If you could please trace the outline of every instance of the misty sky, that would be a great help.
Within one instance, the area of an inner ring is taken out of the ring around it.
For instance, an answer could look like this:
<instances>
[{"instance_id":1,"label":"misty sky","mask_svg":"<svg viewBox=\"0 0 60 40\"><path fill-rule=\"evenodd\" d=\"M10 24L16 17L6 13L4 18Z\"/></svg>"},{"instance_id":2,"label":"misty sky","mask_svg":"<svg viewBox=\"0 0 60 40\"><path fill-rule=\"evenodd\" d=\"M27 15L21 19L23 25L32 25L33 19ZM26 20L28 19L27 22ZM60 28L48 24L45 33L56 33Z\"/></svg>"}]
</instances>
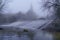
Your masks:
<instances>
[{"instance_id":1,"label":"misty sky","mask_svg":"<svg viewBox=\"0 0 60 40\"><path fill-rule=\"evenodd\" d=\"M46 9L44 12L43 7L43 5L45 1L46 0L9 0L12 2L8 2L5 6L6 7L4 12L9 13L9 12L12 13L16 13L20 11L24 13L26 13L31 7L32 4L33 10L39 17L43 16L47 16L47 12L48 13Z\"/></svg>"}]
</instances>

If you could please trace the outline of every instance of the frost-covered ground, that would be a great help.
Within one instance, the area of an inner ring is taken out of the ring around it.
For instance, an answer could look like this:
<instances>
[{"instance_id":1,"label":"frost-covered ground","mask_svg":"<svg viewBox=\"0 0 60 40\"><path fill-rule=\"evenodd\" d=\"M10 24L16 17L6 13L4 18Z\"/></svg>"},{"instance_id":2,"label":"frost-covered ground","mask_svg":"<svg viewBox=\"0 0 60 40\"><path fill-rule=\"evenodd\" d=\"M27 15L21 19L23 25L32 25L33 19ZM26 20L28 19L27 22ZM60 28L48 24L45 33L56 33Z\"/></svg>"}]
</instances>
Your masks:
<instances>
[{"instance_id":1,"label":"frost-covered ground","mask_svg":"<svg viewBox=\"0 0 60 40\"><path fill-rule=\"evenodd\" d=\"M0 27L5 27L3 28L9 27L10 29L11 25L14 29L14 27L18 28L29 29L36 29L43 25L45 26L46 26L54 20L35 20L33 21L16 21L16 22L4 25L0 25ZM44 24L45 24L46 25L44 25Z\"/></svg>"}]
</instances>

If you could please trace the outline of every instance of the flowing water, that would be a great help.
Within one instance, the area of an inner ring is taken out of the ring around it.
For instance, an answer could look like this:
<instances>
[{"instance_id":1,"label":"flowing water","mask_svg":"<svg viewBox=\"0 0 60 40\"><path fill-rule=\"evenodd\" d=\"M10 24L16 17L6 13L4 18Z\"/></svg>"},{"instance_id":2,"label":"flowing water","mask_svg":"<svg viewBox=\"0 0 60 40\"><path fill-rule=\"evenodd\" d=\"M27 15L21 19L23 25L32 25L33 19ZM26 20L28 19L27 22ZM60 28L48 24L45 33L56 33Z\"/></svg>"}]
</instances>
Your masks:
<instances>
[{"instance_id":1,"label":"flowing water","mask_svg":"<svg viewBox=\"0 0 60 40\"><path fill-rule=\"evenodd\" d=\"M28 32L22 32L22 33L21 32L15 32L15 31L7 31L7 30L2 30L2 31L0 31L0 40L53 40L53 35L51 33L45 32L44 31L39 31L39 32L37 31L35 33L32 34L32 32L31 33L28 33ZM21 34L20 34L21 33Z\"/></svg>"}]
</instances>

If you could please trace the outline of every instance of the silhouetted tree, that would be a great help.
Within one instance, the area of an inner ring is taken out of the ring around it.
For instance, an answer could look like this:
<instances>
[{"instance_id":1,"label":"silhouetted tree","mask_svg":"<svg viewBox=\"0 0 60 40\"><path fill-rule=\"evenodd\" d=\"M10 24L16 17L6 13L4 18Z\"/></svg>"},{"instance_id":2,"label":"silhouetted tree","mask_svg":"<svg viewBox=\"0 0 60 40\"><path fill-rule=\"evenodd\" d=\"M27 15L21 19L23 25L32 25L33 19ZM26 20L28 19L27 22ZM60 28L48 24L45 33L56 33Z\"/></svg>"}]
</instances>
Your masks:
<instances>
[{"instance_id":1,"label":"silhouetted tree","mask_svg":"<svg viewBox=\"0 0 60 40\"><path fill-rule=\"evenodd\" d=\"M54 30L59 31L60 31L60 0L56 0L53 2L45 2L47 3L43 6L49 9L52 7L54 7L54 11L56 19L52 22L53 26L52 26ZM52 4L48 6L47 4Z\"/></svg>"},{"instance_id":2,"label":"silhouetted tree","mask_svg":"<svg viewBox=\"0 0 60 40\"><path fill-rule=\"evenodd\" d=\"M55 0L53 3L48 1L48 3L47 1L44 5L44 7L50 9L52 7L54 7L55 14L58 19L60 16L60 0ZM50 4L50 5L49 6L49 4Z\"/></svg>"},{"instance_id":3,"label":"silhouetted tree","mask_svg":"<svg viewBox=\"0 0 60 40\"><path fill-rule=\"evenodd\" d=\"M7 0L0 0L0 24L2 24L6 22L6 20L4 14L1 14L4 12L2 11L4 7Z\"/></svg>"}]
</instances>

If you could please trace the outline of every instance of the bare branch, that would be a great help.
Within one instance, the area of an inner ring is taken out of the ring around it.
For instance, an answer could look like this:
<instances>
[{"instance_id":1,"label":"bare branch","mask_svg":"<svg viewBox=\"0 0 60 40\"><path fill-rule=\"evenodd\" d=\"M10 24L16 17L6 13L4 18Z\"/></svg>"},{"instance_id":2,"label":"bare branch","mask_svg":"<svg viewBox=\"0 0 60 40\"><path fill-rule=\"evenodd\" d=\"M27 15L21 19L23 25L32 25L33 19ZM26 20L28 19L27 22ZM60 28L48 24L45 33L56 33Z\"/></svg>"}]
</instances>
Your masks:
<instances>
[{"instance_id":1,"label":"bare branch","mask_svg":"<svg viewBox=\"0 0 60 40\"><path fill-rule=\"evenodd\" d=\"M1 12L6 2L5 0L0 0L0 12Z\"/></svg>"}]
</instances>

